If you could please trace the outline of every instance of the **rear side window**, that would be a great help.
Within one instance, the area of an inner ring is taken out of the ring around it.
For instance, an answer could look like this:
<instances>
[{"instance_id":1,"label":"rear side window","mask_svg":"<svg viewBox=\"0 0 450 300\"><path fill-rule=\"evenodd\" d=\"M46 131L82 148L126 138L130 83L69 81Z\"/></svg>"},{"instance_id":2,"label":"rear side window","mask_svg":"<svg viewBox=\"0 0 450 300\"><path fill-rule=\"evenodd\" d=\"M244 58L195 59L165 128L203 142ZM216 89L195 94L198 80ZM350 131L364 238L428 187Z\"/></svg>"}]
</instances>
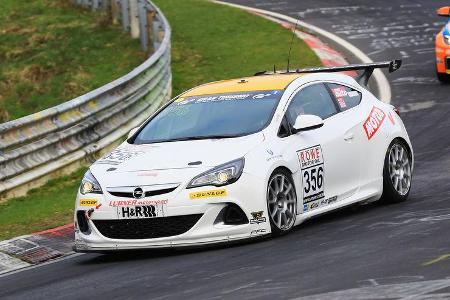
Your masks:
<instances>
[{"instance_id":1,"label":"rear side window","mask_svg":"<svg viewBox=\"0 0 450 300\"><path fill-rule=\"evenodd\" d=\"M361 101L362 96L361 93L349 87L342 85L329 83L327 84L335 98L338 105L341 111L344 111L349 109L358 105Z\"/></svg>"}]
</instances>

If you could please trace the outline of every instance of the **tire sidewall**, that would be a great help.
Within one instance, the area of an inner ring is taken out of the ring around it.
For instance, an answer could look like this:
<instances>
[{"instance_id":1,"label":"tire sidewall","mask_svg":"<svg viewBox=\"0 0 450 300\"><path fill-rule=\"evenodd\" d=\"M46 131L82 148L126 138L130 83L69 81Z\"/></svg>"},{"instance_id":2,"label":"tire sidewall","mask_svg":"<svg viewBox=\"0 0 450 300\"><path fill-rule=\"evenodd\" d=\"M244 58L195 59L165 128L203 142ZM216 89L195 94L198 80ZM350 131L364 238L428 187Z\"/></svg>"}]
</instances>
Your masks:
<instances>
[{"instance_id":1,"label":"tire sidewall","mask_svg":"<svg viewBox=\"0 0 450 300\"><path fill-rule=\"evenodd\" d=\"M382 198L383 202L390 203L396 203L405 201L408 197L411 190L412 184L412 171L411 174L411 183L408 192L404 195L400 195L394 187L391 178L390 180L389 165L389 155L391 150L395 145L399 145L404 148L407 152L409 159L412 164L412 158L410 150L404 142L398 139L394 139L389 146L386 152L383 169L383 191Z\"/></svg>"},{"instance_id":2,"label":"tire sidewall","mask_svg":"<svg viewBox=\"0 0 450 300\"><path fill-rule=\"evenodd\" d=\"M283 169L276 169L270 176L266 186L266 200L265 198L268 215L268 218L270 223L272 235L274 236L278 236L286 234L290 232L295 226L296 219L297 215L297 209L298 199L294 182L291 173ZM292 225L289 229L283 229L285 230L280 229L275 225L271 215L268 200L268 188L269 184L273 177L280 174L285 175L293 187L295 196L295 202L294 206L295 208L294 219Z\"/></svg>"}]
</instances>

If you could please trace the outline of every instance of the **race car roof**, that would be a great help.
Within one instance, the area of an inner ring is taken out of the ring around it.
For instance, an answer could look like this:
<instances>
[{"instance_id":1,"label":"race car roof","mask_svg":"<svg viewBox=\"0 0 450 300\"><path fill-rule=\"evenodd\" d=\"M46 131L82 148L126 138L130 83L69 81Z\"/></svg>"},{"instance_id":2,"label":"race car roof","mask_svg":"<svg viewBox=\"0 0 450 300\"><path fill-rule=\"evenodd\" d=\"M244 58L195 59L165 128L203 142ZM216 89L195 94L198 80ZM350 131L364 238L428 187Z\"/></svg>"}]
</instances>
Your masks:
<instances>
[{"instance_id":1,"label":"race car roof","mask_svg":"<svg viewBox=\"0 0 450 300\"><path fill-rule=\"evenodd\" d=\"M214 82L209 83L199 86L188 91L184 94L180 96L183 97L196 96L229 93L271 90L279 90L284 89L294 80L302 76L302 74L276 74L272 75L262 76L247 77L239 79L233 79Z\"/></svg>"}]
</instances>

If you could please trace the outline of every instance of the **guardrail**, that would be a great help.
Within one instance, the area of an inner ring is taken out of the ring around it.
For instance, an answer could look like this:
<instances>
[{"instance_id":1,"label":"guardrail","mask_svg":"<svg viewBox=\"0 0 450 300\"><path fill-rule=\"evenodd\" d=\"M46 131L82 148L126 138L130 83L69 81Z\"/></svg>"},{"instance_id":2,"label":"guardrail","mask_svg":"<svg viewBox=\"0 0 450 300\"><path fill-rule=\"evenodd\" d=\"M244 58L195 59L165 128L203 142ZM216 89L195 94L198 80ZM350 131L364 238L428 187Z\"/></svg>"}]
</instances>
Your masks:
<instances>
[{"instance_id":1,"label":"guardrail","mask_svg":"<svg viewBox=\"0 0 450 300\"><path fill-rule=\"evenodd\" d=\"M84 164L86 160L91 161L122 141L128 131L140 124L153 112L171 97L170 42L171 31L169 23L159 9L150 0L75 0L80 4L88 4L107 9L118 3L122 4L126 2L130 6L121 6L119 19L125 24L134 18L139 20L140 28L139 33L148 50L150 41L155 49L153 53L145 62L123 77L81 96L51 108L0 125L0 200L24 195L29 189L44 184L49 178L69 172ZM137 5L137 18L129 8L133 7L133 3ZM128 12L129 18L124 17Z\"/></svg>"}]
</instances>

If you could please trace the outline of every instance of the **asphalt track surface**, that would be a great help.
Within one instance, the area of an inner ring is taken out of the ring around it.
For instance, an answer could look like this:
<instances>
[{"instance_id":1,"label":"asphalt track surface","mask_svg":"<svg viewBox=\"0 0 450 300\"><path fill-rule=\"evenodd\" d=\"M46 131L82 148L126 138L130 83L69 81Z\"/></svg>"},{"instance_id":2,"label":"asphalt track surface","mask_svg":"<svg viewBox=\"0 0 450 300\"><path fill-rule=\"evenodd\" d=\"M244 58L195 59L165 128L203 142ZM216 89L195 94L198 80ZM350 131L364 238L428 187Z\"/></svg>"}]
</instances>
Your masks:
<instances>
[{"instance_id":1,"label":"asphalt track surface","mask_svg":"<svg viewBox=\"0 0 450 300\"><path fill-rule=\"evenodd\" d=\"M437 7L447 5L447 1L408 1L306 0L298 1L236 0L232 2L282 13L295 17L299 15L307 22L335 33L367 53L375 61L402 57L405 63L401 70L389 76L393 95L392 103L400 108L415 149L416 163L410 199L404 203L386 206L375 204L355 209L347 209L309 221L287 236L234 246L219 247L203 250L175 251L153 251L106 256L95 254L86 254L0 278L0 299L177 299L181 298L198 299L281 299L309 296L304 299L450 299L450 160L450 85L439 84L434 75L434 36L445 21L433 13Z\"/></svg>"}]
</instances>

